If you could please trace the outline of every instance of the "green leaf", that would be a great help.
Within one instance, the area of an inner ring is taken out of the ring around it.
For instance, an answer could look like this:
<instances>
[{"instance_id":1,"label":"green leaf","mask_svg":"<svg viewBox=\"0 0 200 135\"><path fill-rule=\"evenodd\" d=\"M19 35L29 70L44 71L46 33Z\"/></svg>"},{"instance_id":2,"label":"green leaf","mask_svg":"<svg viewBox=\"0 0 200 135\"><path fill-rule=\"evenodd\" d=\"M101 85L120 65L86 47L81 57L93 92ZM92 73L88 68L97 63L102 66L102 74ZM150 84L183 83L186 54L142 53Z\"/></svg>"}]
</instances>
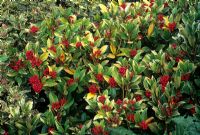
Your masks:
<instances>
[{"instance_id":1,"label":"green leaf","mask_svg":"<svg viewBox=\"0 0 200 135\"><path fill-rule=\"evenodd\" d=\"M72 84L72 85L68 87L68 92L70 93L76 90L78 86L78 85L79 84L76 83Z\"/></svg>"},{"instance_id":2,"label":"green leaf","mask_svg":"<svg viewBox=\"0 0 200 135\"><path fill-rule=\"evenodd\" d=\"M3 55L1 56L0 57L0 62L4 62L8 60L9 57L7 55Z\"/></svg>"},{"instance_id":3,"label":"green leaf","mask_svg":"<svg viewBox=\"0 0 200 135\"><path fill-rule=\"evenodd\" d=\"M175 125L175 131L174 129L173 134L178 135L198 135L199 133L200 126L200 122L197 118L189 116L188 117L180 116L178 117L176 117L172 119L172 121Z\"/></svg>"},{"instance_id":4,"label":"green leaf","mask_svg":"<svg viewBox=\"0 0 200 135\"><path fill-rule=\"evenodd\" d=\"M127 129L123 127L111 128L109 126L108 130L110 133L110 135L137 135L133 132L132 131L132 130Z\"/></svg>"},{"instance_id":5,"label":"green leaf","mask_svg":"<svg viewBox=\"0 0 200 135\"><path fill-rule=\"evenodd\" d=\"M159 135L159 127L157 123L158 122L154 122L149 124L148 125L149 129L154 133L157 135Z\"/></svg>"},{"instance_id":6,"label":"green leaf","mask_svg":"<svg viewBox=\"0 0 200 135\"><path fill-rule=\"evenodd\" d=\"M47 80L45 81L43 86L48 87L52 87L57 85L58 84L54 81L56 80L49 79L51 80Z\"/></svg>"},{"instance_id":7,"label":"green leaf","mask_svg":"<svg viewBox=\"0 0 200 135\"><path fill-rule=\"evenodd\" d=\"M56 120L55 122L57 130L62 133L64 133L64 130L61 124L62 123L60 123Z\"/></svg>"},{"instance_id":8,"label":"green leaf","mask_svg":"<svg viewBox=\"0 0 200 135\"><path fill-rule=\"evenodd\" d=\"M49 96L50 103L53 103L58 101L58 97L52 92L51 93L50 91Z\"/></svg>"},{"instance_id":9,"label":"green leaf","mask_svg":"<svg viewBox=\"0 0 200 135\"><path fill-rule=\"evenodd\" d=\"M72 99L69 100L67 104L64 105L64 108L65 110L69 108L73 105L74 101L73 97Z\"/></svg>"}]
</instances>

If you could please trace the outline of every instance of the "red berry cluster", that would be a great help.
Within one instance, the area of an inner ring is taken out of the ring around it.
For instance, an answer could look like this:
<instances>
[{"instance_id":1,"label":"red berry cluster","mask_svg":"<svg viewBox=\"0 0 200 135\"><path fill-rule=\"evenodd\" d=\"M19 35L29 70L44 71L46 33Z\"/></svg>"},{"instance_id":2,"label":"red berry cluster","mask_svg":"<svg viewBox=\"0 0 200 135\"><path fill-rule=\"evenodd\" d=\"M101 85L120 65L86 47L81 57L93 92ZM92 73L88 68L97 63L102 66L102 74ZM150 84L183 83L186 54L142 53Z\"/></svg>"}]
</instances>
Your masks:
<instances>
[{"instance_id":1,"label":"red berry cluster","mask_svg":"<svg viewBox=\"0 0 200 135\"><path fill-rule=\"evenodd\" d=\"M9 67L16 71L17 71L24 67L24 65L22 61L23 60L18 60L17 62L10 64L9 63Z\"/></svg>"},{"instance_id":2,"label":"red berry cluster","mask_svg":"<svg viewBox=\"0 0 200 135\"><path fill-rule=\"evenodd\" d=\"M168 24L168 29L169 27L170 32L173 32L176 27L176 24L177 23L173 22Z\"/></svg>"},{"instance_id":3,"label":"red berry cluster","mask_svg":"<svg viewBox=\"0 0 200 135\"><path fill-rule=\"evenodd\" d=\"M120 75L124 77L126 73L127 68L122 66L122 67L119 68L118 71Z\"/></svg>"},{"instance_id":4,"label":"red berry cluster","mask_svg":"<svg viewBox=\"0 0 200 135\"><path fill-rule=\"evenodd\" d=\"M39 31L39 28L36 26L31 26L29 32L31 33L35 33Z\"/></svg>"},{"instance_id":5,"label":"red berry cluster","mask_svg":"<svg viewBox=\"0 0 200 135\"><path fill-rule=\"evenodd\" d=\"M134 123L135 122L135 118L134 114L127 114L126 116L127 120Z\"/></svg>"},{"instance_id":6,"label":"red berry cluster","mask_svg":"<svg viewBox=\"0 0 200 135\"><path fill-rule=\"evenodd\" d=\"M102 74L100 73L96 74L95 76L98 81L99 82L103 82L104 79Z\"/></svg>"},{"instance_id":7,"label":"red berry cluster","mask_svg":"<svg viewBox=\"0 0 200 135\"><path fill-rule=\"evenodd\" d=\"M39 58L35 57L34 53L32 53L34 52L30 50L26 52L26 59L29 60L32 66L33 67L37 67L35 66L39 67L42 63L42 62Z\"/></svg>"},{"instance_id":8,"label":"red berry cluster","mask_svg":"<svg viewBox=\"0 0 200 135\"><path fill-rule=\"evenodd\" d=\"M104 103L106 99L107 98L103 95L101 95L98 99L98 101L102 103L103 105Z\"/></svg>"},{"instance_id":9,"label":"red berry cluster","mask_svg":"<svg viewBox=\"0 0 200 135\"><path fill-rule=\"evenodd\" d=\"M161 29L163 29L164 25L164 15L162 14L158 14L157 19L158 17L159 22L158 22L160 30Z\"/></svg>"},{"instance_id":10,"label":"red berry cluster","mask_svg":"<svg viewBox=\"0 0 200 135\"><path fill-rule=\"evenodd\" d=\"M43 75L46 76L51 76L51 78L55 79L57 76L57 72L55 71L49 71L49 68L47 68L43 71Z\"/></svg>"},{"instance_id":11,"label":"red berry cluster","mask_svg":"<svg viewBox=\"0 0 200 135\"><path fill-rule=\"evenodd\" d=\"M68 80L67 81L68 86L72 85L75 81L73 78L71 78Z\"/></svg>"},{"instance_id":12,"label":"red berry cluster","mask_svg":"<svg viewBox=\"0 0 200 135\"><path fill-rule=\"evenodd\" d=\"M144 120L142 121L137 125L139 125L141 129L146 130L148 129L148 125Z\"/></svg>"},{"instance_id":13,"label":"red berry cluster","mask_svg":"<svg viewBox=\"0 0 200 135\"><path fill-rule=\"evenodd\" d=\"M76 44L76 48L79 48L83 46L81 42L77 42Z\"/></svg>"},{"instance_id":14,"label":"red berry cluster","mask_svg":"<svg viewBox=\"0 0 200 135\"><path fill-rule=\"evenodd\" d=\"M135 50L131 50L130 52L130 56L133 58L136 56L137 52L136 48Z\"/></svg>"},{"instance_id":15,"label":"red berry cluster","mask_svg":"<svg viewBox=\"0 0 200 135\"><path fill-rule=\"evenodd\" d=\"M160 83L162 88L162 92L165 92L165 88L170 78L170 76L166 75L162 76L160 79Z\"/></svg>"},{"instance_id":16,"label":"red berry cluster","mask_svg":"<svg viewBox=\"0 0 200 135\"><path fill-rule=\"evenodd\" d=\"M92 134L95 135L106 135L110 134L106 131L100 126L96 126L92 128Z\"/></svg>"},{"instance_id":17,"label":"red berry cluster","mask_svg":"<svg viewBox=\"0 0 200 135\"><path fill-rule=\"evenodd\" d=\"M181 78L182 81L186 81L189 80L190 76L190 73L189 73L182 75Z\"/></svg>"},{"instance_id":18,"label":"red berry cluster","mask_svg":"<svg viewBox=\"0 0 200 135\"><path fill-rule=\"evenodd\" d=\"M114 88L118 85L117 84L114 78L112 77L110 78L109 79L109 85L113 88Z\"/></svg>"},{"instance_id":19,"label":"red berry cluster","mask_svg":"<svg viewBox=\"0 0 200 135\"><path fill-rule=\"evenodd\" d=\"M33 90L37 93L40 93L41 89L42 91L43 85L38 76L36 75L33 76L29 78L29 82L32 86Z\"/></svg>"},{"instance_id":20,"label":"red berry cluster","mask_svg":"<svg viewBox=\"0 0 200 135\"><path fill-rule=\"evenodd\" d=\"M66 39L62 41L62 43L67 49L69 46L69 44L68 39L67 41Z\"/></svg>"},{"instance_id":21,"label":"red berry cluster","mask_svg":"<svg viewBox=\"0 0 200 135\"><path fill-rule=\"evenodd\" d=\"M52 105L52 110L56 110L60 109L60 107L64 106L67 101L65 98L60 99L59 101L52 103L52 104L51 107Z\"/></svg>"},{"instance_id":22,"label":"red berry cluster","mask_svg":"<svg viewBox=\"0 0 200 135\"><path fill-rule=\"evenodd\" d=\"M57 51L55 46L53 44L52 46L48 48L50 50L54 52L55 54L56 52Z\"/></svg>"},{"instance_id":23,"label":"red berry cluster","mask_svg":"<svg viewBox=\"0 0 200 135\"><path fill-rule=\"evenodd\" d=\"M101 56L101 50L96 50L93 54L94 57L98 57Z\"/></svg>"},{"instance_id":24,"label":"red berry cluster","mask_svg":"<svg viewBox=\"0 0 200 135\"><path fill-rule=\"evenodd\" d=\"M98 87L94 84L93 84L89 86L89 91L91 94L95 94L98 90Z\"/></svg>"}]
</instances>

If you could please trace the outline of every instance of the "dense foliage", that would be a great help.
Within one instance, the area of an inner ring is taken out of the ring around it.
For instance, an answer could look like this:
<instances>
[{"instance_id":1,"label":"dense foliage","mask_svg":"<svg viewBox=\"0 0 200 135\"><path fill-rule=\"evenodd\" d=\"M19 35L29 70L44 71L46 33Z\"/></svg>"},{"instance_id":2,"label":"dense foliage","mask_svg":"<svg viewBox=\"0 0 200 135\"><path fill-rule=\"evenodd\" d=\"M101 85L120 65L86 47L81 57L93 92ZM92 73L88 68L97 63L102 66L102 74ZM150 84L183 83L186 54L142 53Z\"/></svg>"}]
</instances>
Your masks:
<instances>
[{"instance_id":1,"label":"dense foliage","mask_svg":"<svg viewBox=\"0 0 200 135\"><path fill-rule=\"evenodd\" d=\"M151 134L196 135L200 133L200 99L200 69L200 3L196 0L162 0L156 1L126 2L122 0L105 2L100 0L72 0L60 5L49 2L2 2L0 13L0 47L1 82L0 91L0 132L5 135L12 134L28 135L49 134L56 135L65 134L122 135Z\"/></svg>"}]
</instances>

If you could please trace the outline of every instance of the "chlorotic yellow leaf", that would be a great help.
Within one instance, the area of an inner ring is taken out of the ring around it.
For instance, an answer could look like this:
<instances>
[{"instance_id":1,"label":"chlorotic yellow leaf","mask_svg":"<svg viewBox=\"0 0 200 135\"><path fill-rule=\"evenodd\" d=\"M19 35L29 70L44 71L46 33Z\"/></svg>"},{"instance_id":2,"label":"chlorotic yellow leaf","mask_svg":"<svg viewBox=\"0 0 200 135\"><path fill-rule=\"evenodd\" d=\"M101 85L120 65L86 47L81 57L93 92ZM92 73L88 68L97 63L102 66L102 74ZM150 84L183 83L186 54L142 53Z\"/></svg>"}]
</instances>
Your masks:
<instances>
[{"instance_id":1,"label":"chlorotic yellow leaf","mask_svg":"<svg viewBox=\"0 0 200 135\"><path fill-rule=\"evenodd\" d=\"M113 65L119 68L122 66L119 64L115 64Z\"/></svg>"},{"instance_id":2,"label":"chlorotic yellow leaf","mask_svg":"<svg viewBox=\"0 0 200 135\"><path fill-rule=\"evenodd\" d=\"M45 61L48 57L49 53L48 52L44 52L41 56L40 54L40 60Z\"/></svg>"},{"instance_id":3,"label":"chlorotic yellow leaf","mask_svg":"<svg viewBox=\"0 0 200 135\"><path fill-rule=\"evenodd\" d=\"M63 63L65 59L65 54L63 53L62 53L59 58Z\"/></svg>"},{"instance_id":4,"label":"chlorotic yellow leaf","mask_svg":"<svg viewBox=\"0 0 200 135\"><path fill-rule=\"evenodd\" d=\"M101 119L105 117L104 116L100 114L99 114L95 115L95 116L93 120Z\"/></svg>"},{"instance_id":5,"label":"chlorotic yellow leaf","mask_svg":"<svg viewBox=\"0 0 200 135\"><path fill-rule=\"evenodd\" d=\"M165 26L168 26L169 23L168 16L167 16L163 17L163 18L165 22Z\"/></svg>"},{"instance_id":6,"label":"chlorotic yellow leaf","mask_svg":"<svg viewBox=\"0 0 200 135\"><path fill-rule=\"evenodd\" d=\"M103 78L107 81L105 82L109 82L109 76L105 75L103 75Z\"/></svg>"},{"instance_id":7,"label":"chlorotic yellow leaf","mask_svg":"<svg viewBox=\"0 0 200 135\"><path fill-rule=\"evenodd\" d=\"M150 5L150 2L147 0L143 0L144 3L148 5Z\"/></svg>"},{"instance_id":8,"label":"chlorotic yellow leaf","mask_svg":"<svg viewBox=\"0 0 200 135\"><path fill-rule=\"evenodd\" d=\"M116 54L116 47L112 44L111 43L110 48L112 53L115 54Z\"/></svg>"},{"instance_id":9,"label":"chlorotic yellow leaf","mask_svg":"<svg viewBox=\"0 0 200 135\"><path fill-rule=\"evenodd\" d=\"M123 0L118 0L119 5L121 5L123 2Z\"/></svg>"},{"instance_id":10,"label":"chlorotic yellow leaf","mask_svg":"<svg viewBox=\"0 0 200 135\"><path fill-rule=\"evenodd\" d=\"M49 72L52 72L53 70L51 66L48 66Z\"/></svg>"},{"instance_id":11,"label":"chlorotic yellow leaf","mask_svg":"<svg viewBox=\"0 0 200 135\"><path fill-rule=\"evenodd\" d=\"M61 34L57 32L56 32L53 34L57 37L62 38L62 34Z\"/></svg>"},{"instance_id":12,"label":"chlorotic yellow leaf","mask_svg":"<svg viewBox=\"0 0 200 135\"><path fill-rule=\"evenodd\" d=\"M64 71L71 75L73 75L75 71L75 70L67 68L63 69L66 70Z\"/></svg>"},{"instance_id":13,"label":"chlorotic yellow leaf","mask_svg":"<svg viewBox=\"0 0 200 135\"><path fill-rule=\"evenodd\" d=\"M47 46L48 48L52 46L52 42L50 38L48 38L47 42Z\"/></svg>"},{"instance_id":14,"label":"chlorotic yellow leaf","mask_svg":"<svg viewBox=\"0 0 200 135\"><path fill-rule=\"evenodd\" d=\"M114 59L115 57L116 56L110 53L106 56L109 58Z\"/></svg>"},{"instance_id":15,"label":"chlorotic yellow leaf","mask_svg":"<svg viewBox=\"0 0 200 135\"><path fill-rule=\"evenodd\" d=\"M154 28L155 24L152 22L149 27L148 30L147 36L150 37L152 35Z\"/></svg>"},{"instance_id":16,"label":"chlorotic yellow leaf","mask_svg":"<svg viewBox=\"0 0 200 135\"><path fill-rule=\"evenodd\" d=\"M43 52L46 52L47 50L47 48L41 48Z\"/></svg>"},{"instance_id":17,"label":"chlorotic yellow leaf","mask_svg":"<svg viewBox=\"0 0 200 135\"><path fill-rule=\"evenodd\" d=\"M86 99L88 100L95 97L96 95L97 94L88 93Z\"/></svg>"},{"instance_id":18,"label":"chlorotic yellow leaf","mask_svg":"<svg viewBox=\"0 0 200 135\"><path fill-rule=\"evenodd\" d=\"M105 5L101 4L99 4L99 6L101 10L102 13L107 13L108 11L107 7Z\"/></svg>"},{"instance_id":19,"label":"chlorotic yellow leaf","mask_svg":"<svg viewBox=\"0 0 200 135\"><path fill-rule=\"evenodd\" d=\"M119 53L121 54L117 54L117 56L126 56L126 54L124 53Z\"/></svg>"},{"instance_id":20,"label":"chlorotic yellow leaf","mask_svg":"<svg viewBox=\"0 0 200 135\"><path fill-rule=\"evenodd\" d=\"M105 45L100 48L101 52L101 54L105 53L108 47L108 45Z\"/></svg>"}]
</instances>

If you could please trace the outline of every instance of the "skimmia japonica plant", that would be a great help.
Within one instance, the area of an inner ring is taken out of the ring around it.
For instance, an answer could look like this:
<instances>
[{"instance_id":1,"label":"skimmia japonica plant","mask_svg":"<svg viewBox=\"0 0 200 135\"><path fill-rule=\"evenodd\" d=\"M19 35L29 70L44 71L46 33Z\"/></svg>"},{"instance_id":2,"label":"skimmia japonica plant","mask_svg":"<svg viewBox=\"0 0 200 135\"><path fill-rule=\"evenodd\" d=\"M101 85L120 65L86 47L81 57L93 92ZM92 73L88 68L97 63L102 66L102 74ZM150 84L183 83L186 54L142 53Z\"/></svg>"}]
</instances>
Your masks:
<instances>
[{"instance_id":1,"label":"skimmia japonica plant","mask_svg":"<svg viewBox=\"0 0 200 135\"><path fill-rule=\"evenodd\" d=\"M3 67L1 71L5 71L7 81L12 81L14 85L18 85L20 100L14 103L9 100L13 96L13 91L1 87L0 95L2 98L0 102L4 106L0 111L4 111L6 107L5 115L1 115L1 132L4 134L13 134L13 130L20 134L50 134L54 135L65 134L78 134L83 135L87 134L100 135L118 134L123 135L146 134L175 134L179 135L186 134L197 134L200 114L199 99L200 78L199 77L199 21L200 17L199 8L200 3L194 0L190 1L185 0L175 1L162 0L158 1L151 0L149 1L145 0L138 2L126 2L122 0L106 2L102 1L87 1L75 0L58 7L51 2L51 10L42 13L42 19L25 27L25 39L27 40L20 45L24 46L11 56L5 50L0 58L1 65L7 65L7 68ZM0 26L5 28L5 22ZM30 89L27 93L23 89ZM190 126L195 124L196 128ZM25 120L29 119L30 123ZM3 98L4 94L7 98ZM5 122L7 118L9 121Z\"/></svg>"}]
</instances>

